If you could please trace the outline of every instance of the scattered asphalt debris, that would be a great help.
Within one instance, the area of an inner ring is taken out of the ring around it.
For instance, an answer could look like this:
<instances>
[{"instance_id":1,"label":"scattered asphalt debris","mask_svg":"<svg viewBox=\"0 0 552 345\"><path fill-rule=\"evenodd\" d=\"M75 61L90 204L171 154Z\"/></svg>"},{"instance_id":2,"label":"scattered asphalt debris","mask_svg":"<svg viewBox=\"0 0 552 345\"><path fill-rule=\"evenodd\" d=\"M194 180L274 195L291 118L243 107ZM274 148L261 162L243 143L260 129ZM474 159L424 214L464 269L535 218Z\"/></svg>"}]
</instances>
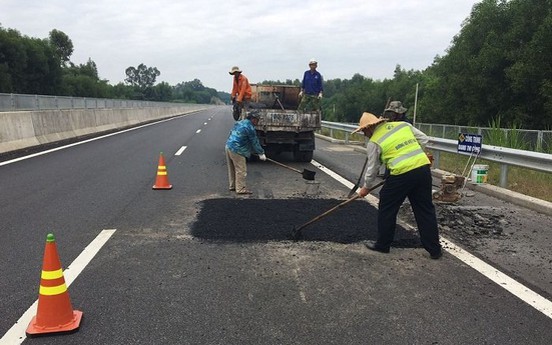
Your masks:
<instances>
[{"instance_id":1,"label":"scattered asphalt debris","mask_svg":"<svg viewBox=\"0 0 552 345\"><path fill-rule=\"evenodd\" d=\"M488 238L499 239L507 236L506 230L515 220L515 215L506 209L497 207L479 206L463 206L454 204L442 203L435 203L437 217L440 233L451 239L456 240L470 247L477 247L479 240ZM398 216L411 225L417 226L409 203L405 202L402 206Z\"/></svg>"}]
</instances>

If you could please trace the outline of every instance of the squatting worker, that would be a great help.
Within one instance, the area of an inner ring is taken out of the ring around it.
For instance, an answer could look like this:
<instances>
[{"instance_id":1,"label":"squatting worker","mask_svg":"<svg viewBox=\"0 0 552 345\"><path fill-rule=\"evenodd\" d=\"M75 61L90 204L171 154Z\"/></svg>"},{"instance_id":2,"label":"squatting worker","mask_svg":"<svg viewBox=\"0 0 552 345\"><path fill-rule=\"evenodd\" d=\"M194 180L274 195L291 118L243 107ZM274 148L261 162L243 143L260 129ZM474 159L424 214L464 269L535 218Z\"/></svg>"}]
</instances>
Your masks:
<instances>
[{"instance_id":1,"label":"squatting worker","mask_svg":"<svg viewBox=\"0 0 552 345\"><path fill-rule=\"evenodd\" d=\"M227 140L225 149L228 168L229 186L229 191L236 191L237 194L252 194L252 192L246 188L246 181L247 171L246 158L250 157L252 153L258 154L260 159L265 161L266 157L263 149L258 139L255 128L259 120L260 113L256 110L249 113L245 119L235 123Z\"/></svg>"},{"instance_id":2,"label":"squatting worker","mask_svg":"<svg viewBox=\"0 0 552 345\"><path fill-rule=\"evenodd\" d=\"M323 79L321 74L317 70L318 63L314 58L309 61L309 70L305 71L303 77L301 86L301 90L299 96L301 99L298 109L303 112L307 110L314 111L321 111L321 106L320 101L322 97L323 93Z\"/></svg>"},{"instance_id":3,"label":"squatting worker","mask_svg":"<svg viewBox=\"0 0 552 345\"><path fill-rule=\"evenodd\" d=\"M360 197L365 197L369 192L368 188L374 184L380 164L385 164L391 173L379 193L378 226L377 240L366 244L368 249L384 253L388 253L394 237L398 210L407 196L415 216L422 245L429 252L431 259L439 259L442 255L435 209L432 199L432 180L430 168L430 162L423 149L429 138L422 132L406 122L389 122L384 118L366 112L361 115L358 128L353 132L362 131L369 140L367 147L368 161L365 176L364 186L359 191Z\"/></svg>"},{"instance_id":4,"label":"squatting worker","mask_svg":"<svg viewBox=\"0 0 552 345\"><path fill-rule=\"evenodd\" d=\"M232 104L237 103L240 110L240 114L239 120L243 120L249 107L250 101L252 96L252 92L250 84L247 77L243 75L241 69L237 66L233 66L229 72L230 75L233 75L233 85L231 93L231 98Z\"/></svg>"}]
</instances>

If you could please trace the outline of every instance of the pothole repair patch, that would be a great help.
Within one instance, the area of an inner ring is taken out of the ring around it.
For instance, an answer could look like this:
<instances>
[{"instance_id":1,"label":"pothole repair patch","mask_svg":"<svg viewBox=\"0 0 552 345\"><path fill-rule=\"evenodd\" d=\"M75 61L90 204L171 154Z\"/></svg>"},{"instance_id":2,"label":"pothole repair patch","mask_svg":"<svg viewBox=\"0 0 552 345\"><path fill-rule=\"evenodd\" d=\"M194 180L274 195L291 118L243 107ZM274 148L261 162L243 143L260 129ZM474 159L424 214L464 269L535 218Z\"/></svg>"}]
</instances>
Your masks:
<instances>
[{"instance_id":1,"label":"pothole repair patch","mask_svg":"<svg viewBox=\"0 0 552 345\"><path fill-rule=\"evenodd\" d=\"M200 212L191 228L193 237L209 240L239 242L259 242L292 240L291 234L294 227L298 227L304 224L343 202L343 200L329 199L305 199L301 198L280 200L274 199L230 199L211 199L200 202ZM352 243L368 240L375 240L377 232L377 210L366 202L359 200L350 203L334 211L309 225L301 230L302 237L301 241L324 241L342 243ZM406 230L397 225L393 247L420 247L420 242L417 233Z\"/></svg>"}]
</instances>

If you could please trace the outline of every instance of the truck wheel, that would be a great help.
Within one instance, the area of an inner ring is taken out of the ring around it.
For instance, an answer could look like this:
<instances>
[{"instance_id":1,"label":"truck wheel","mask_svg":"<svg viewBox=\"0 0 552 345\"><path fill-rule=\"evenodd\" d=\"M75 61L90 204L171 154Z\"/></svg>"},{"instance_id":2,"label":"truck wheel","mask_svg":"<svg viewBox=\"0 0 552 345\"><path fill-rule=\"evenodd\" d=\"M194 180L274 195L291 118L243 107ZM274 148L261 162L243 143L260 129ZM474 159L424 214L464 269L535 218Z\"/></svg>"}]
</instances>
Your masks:
<instances>
[{"instance_id":1,"label":"truck wheel","mask_svg":"<svg viewBox=\"0 0 552 345\"><path fill-rule=\"evenodd\" d=\"M297 162L309 162L312 160L313 156L313 151L300 151L296 149L293 153L294 160Z\"/></svg>"}]
</instances>

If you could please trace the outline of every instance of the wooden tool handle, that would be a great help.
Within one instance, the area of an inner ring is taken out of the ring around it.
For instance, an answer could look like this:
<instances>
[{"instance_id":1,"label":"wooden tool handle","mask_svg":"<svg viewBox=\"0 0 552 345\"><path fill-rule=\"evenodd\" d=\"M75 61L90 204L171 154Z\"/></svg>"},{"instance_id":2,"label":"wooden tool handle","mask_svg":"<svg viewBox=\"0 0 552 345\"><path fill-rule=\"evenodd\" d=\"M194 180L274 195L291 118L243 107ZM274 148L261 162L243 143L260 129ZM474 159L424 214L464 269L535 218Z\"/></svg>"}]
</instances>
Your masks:
<instances>
[{"instance_id":1,"label":"wooden tool handle","mask_svg":"<svg viewBox=\"0 0 552 345\"><path fill-rule=\"evenodd\" d=\"M288 166L276 161L271 159L267 157L266 160L281 166L285 168L289 169L298 173L302 174L303 173L299 170L292 167Z\"/></svg>"}]
</instances>

